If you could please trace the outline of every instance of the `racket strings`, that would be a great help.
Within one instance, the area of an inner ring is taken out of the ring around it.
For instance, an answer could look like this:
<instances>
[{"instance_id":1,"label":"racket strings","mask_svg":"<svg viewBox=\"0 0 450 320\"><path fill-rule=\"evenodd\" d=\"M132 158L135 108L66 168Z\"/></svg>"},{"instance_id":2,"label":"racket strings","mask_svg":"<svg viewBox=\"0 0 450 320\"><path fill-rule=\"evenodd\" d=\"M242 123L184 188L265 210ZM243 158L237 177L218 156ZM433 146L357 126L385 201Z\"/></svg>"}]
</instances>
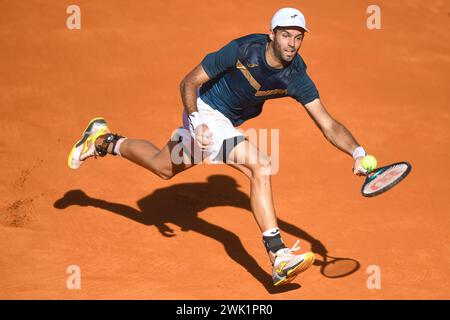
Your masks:
<instances>
[{"instance_id":1,"label":"racket strings","mask_svg":"<svg viewBox=\"0 0 450 320\"><path fill-rule=\"evenodd\" d=\"M372 179L366 184L364 186L363 192L366 194L371 194L379 191L390 186L395 184L403 178L407 172L409 168L407 164L403 163L395 164L381 172L377 172Z\"/></svg>"}]
</instances>

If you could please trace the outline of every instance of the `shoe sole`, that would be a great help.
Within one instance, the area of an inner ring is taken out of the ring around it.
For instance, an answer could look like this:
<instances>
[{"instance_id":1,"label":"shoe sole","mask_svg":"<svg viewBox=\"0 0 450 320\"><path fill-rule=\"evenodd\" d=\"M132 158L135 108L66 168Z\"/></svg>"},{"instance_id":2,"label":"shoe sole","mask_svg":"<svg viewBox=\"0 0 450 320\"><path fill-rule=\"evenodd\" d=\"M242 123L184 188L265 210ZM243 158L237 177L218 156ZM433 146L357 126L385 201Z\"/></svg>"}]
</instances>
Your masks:
<instances>
[{"instance_id":1,"label":"shoe sole","mask_svg":"<svg viewBox=\"0 0 450 320\"><path fill-rule=\"evenodd\" d=\"M287 272L286 278L282 279L275 283L273 284L276 286L289 283L293 280L294 280L296 276L310 268L313 264L315 260L315 256L313 252L309 252L305 254L304 259L299 265L292 269Z\"/></svg>"},{"instance_id":2,"label":"shoe sole","mask_svg":"<svg viewBox=\"0 0 450 320\"><path fill-rule=\"evenodd\" d=\"M96 122L105 124L106 126L106 122L104 118L98 117L91 120L86 128L83 133L82 138L75 143L70 152L68 158L68 164L69 168L74 169L74 170L79 168L79 166L74 166L72 165L72 161L73 155L76 149L85 142L85 141L89 136L89 132L92 128L93 126Z\"/></svg>"}]
</instances>

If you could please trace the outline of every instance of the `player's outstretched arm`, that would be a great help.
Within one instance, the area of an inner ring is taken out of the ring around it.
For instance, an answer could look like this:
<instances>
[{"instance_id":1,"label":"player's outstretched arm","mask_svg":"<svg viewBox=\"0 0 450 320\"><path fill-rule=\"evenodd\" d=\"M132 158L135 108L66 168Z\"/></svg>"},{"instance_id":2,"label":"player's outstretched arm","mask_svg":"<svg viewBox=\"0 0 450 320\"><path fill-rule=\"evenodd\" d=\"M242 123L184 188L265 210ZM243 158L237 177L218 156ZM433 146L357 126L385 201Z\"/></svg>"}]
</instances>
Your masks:
<instances>
[{"instance_id":1,"label":"player's outstretched arm","mask_svg":"<svg viewBox=\"0 0 450 320\"><path fill-rule=\"evenodd\" d=\"M309 103L305 104L305 108L310 116L314 121L329 142L342 151L353 157L355 161L353 168L354 173L358 175L366 174L366 170L360 165L360 162L365 153L360 155L354 153L360 146L359 144L348 129L329 114L324 106L319 99L316 99Z\"/></svg>"}]
</instances>

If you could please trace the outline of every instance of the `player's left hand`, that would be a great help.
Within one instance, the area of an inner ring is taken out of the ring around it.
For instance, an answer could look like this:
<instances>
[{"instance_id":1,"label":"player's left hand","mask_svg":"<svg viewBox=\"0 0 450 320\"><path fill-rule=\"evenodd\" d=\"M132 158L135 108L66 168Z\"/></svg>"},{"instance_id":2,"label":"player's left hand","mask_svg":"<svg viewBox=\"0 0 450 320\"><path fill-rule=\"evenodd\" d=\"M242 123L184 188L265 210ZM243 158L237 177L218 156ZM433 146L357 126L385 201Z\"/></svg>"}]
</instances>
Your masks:
<instances>
[{"instance_id":1,"label":"player's left hand","mask_svg":"<svg viewBox=\"0 0 450 320\"><path fill-rule=\"evenodd\" d=\"M358 157L355 161L352 169L354 174L358 176L364 176L368 174L367 170L363 168L361 164L361 159L362 161L363 157Z\"/></svg>"}]
</instances>

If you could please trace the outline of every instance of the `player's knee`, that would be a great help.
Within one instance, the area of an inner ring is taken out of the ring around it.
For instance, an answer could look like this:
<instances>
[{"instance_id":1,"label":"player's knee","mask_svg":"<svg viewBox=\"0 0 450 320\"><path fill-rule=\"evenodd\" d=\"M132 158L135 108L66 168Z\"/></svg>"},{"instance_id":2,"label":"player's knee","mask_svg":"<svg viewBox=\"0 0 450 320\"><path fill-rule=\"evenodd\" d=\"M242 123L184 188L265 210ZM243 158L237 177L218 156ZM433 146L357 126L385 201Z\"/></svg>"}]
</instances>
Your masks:
<instances>
[{"instance_id":1,"label":"player's knee","mask_svg":"<svg viewBox=\"0 0 450 320\"><path fill-rule=\"evenodd\" d=\"M162 179L165 180L169 180L174 176L172 175L161 174L157 175Z\"/></svg>"},{"instance_id":2,"label":"player's knee","mask_svg":"<svg viewBox=\"0 0 450 320\"><path fill-rule=\"evenodd\" d=\"M168 170L158 170L155 172L161 179L166 180L170 180L174 175L172 171Z\"/></svg>"},{"instance_id":3,"label":"player's knee","mask_svg":"<svg viewBox=\"0 0 450 320\"><path fill-rule=\"evenodd\" d=\"M174 176L170 175L159 175L160 178L164 180L169 180Z\"/></svg>"}]
</instances>

